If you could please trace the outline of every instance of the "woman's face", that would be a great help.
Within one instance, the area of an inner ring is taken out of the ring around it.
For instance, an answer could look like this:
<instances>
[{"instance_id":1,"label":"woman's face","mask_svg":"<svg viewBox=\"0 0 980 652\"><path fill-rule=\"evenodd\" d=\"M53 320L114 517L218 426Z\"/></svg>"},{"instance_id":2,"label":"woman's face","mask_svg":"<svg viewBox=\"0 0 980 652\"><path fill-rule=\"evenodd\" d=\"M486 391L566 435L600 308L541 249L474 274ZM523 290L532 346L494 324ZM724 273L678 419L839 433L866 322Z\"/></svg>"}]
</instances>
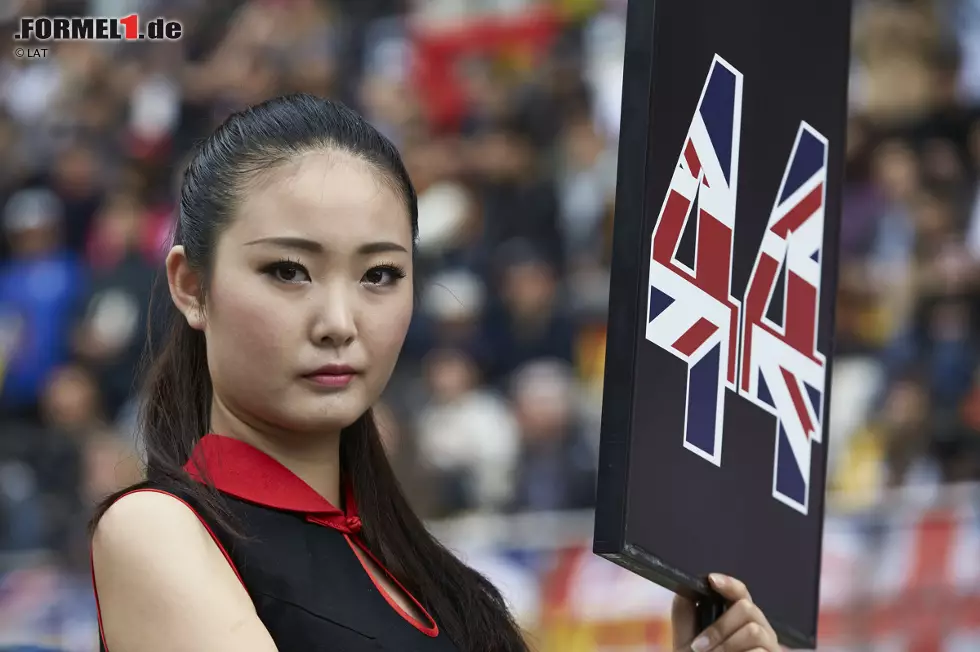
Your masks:
<instances>
[{"instance_id":1,"label":"woman's face","mask_svg":"<svg viewBox=\"0 0 980 652\"><path fill-rule=\"evenodd\" d=\"M340 429L354 422L378 399L396 363L412 314L412 233L404 199L381 173L362 161L344 154L324 151L305 154L285 166L266 173L246 189L236 216L217 242L204 319L210 373L215 391L216 408L251 426L304 433ZM349 380L316 372L332 365L352 368Z\"/></svg>"}]
</instances>

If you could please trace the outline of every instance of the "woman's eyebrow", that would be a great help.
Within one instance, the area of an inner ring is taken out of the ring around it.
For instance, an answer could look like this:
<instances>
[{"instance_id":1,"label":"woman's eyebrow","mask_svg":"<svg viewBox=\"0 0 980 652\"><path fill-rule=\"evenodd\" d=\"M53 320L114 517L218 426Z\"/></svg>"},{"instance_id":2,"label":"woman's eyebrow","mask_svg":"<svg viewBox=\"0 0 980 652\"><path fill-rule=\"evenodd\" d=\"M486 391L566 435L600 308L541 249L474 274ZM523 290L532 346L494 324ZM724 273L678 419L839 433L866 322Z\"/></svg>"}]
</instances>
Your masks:
<instances>
[{"instance_id":1,"label":"woman's eyebrow","mask_svg":"<svg viewBox=\"0 0 980 652\"><path fill-rule=\"evenodd\" d=\"M261 244L267 244L319 254L324 253L325 249L321 243L306 238L281 236L275 237L262 238L245 243L246 246ZM379 241L362 244L357 250L359 254L364 255L389 252L401 252L408 253L407 249L398 243L387 241Z\"/></svg>"}]
</instances>

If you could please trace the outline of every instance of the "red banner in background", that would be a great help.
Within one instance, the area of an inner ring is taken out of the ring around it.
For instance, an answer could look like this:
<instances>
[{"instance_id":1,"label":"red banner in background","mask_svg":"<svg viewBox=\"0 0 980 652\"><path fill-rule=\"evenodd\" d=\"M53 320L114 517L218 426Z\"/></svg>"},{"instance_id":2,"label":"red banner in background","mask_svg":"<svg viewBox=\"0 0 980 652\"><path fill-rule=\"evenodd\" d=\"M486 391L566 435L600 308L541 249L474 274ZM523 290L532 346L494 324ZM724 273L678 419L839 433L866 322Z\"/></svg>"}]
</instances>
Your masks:
<instances>
[{"instance_id":1,"label":"red banner in background","mask_svg":"<svg viewBox=\"0 0 980 652\"><path fill-rule=\"evenodd\" d=\"M494 58L511 55L529 59L532 63L544 56L558 34L561 26L561 17L551 5L537 5L515 15L488 15L471 18L450 26L430 26L423 23L415 23L409 32L414 51L412 77L430 124L440 129L457 129L467 109L466 92L457 70L459 63L473 57Z\"/></svg>"}]
</instances>

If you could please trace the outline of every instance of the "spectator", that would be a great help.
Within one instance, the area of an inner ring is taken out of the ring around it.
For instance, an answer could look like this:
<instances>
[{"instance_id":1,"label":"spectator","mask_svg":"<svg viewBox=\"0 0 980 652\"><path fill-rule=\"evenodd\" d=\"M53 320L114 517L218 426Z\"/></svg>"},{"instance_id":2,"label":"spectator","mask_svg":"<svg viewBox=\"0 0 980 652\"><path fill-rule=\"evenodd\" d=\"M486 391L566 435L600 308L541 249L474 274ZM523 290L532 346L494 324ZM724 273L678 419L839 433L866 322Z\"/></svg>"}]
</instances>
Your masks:
<instances>
[{"instance_id":1,"label":"spectator","mask_svg":"<svg viewBox=\"0 0 980 652\"><path fill-rule=\"evenodd\" d=\"M468 349L482 365L489 354L480 341L481 334L480 329L486 306L486 287L481 279L469 271L458 269L449 269L431 278L422 293L421 310L417 312L409 333L406 353L419 358L434 347L442 346Z\"/></svg>"},{"instance_id":2,"label":"spectator","mask_svg":"<svg viewBox=\"0 0 980 652\"><path fill-rule=\"evenodd\" d=\"M915 370L896 379L889 389L880 417L886 452L888 485L894 487L902 485L917 462L923 459L930 445L930 427L928 421L930 404L928 386L923 376Z\"/></svg>"},{"instance_id":3,"label":"spectator","mask_svg":"<svg viewBox=\"0 0 980 652\"><path fill-rule=\"evenodd\" d=\"M481 226L477 204L470 188L457 178L460 172L459 149L456 141L444 138L432 138L410 143L406 148L406 163L417 189L419 213L419 270L423 276L450 268L467 270L473 274L482 275L486 273L486 249L481 240Z\"/></svg>"},{"instance_id":4,"label":"spectator","mask_svg":"<svg viewBox=\"0 0 980 652\"><path fill-rule=\"evenodd\" d=\"M94 370L103 393L109 419L114 419L131 396L145 342L148 323L148 305L157 270L156 261L148 260L141 249L142 231L146 221L146 211L140 202L130 194L118 193L109 197L96 219L90 244L92 275L91 285L84 302L84 309L74 334L74 352Z\"/></svg>"},{"instance_id":5,"label":"spectator","mask_svg":"<svg viewBox=\"0 0 980 652\"><path fill-rule=\"evenodd\" d=\"M104 194L99 175L101 167L97 151L91 146L85 143L74 143L69 145L58 154L53 170L50 186L59 197L62 203L63 236L65 247L71 252L81 255L84 251L88 234L96 213L103 201Z\"/></svg>"},{"instance_id":6,"label":"spectator","mask_svg":"<svg viewBox=\"0 0 980 652\"><path fill-rule=\"evenodd\" d=\"M537 358L548 357L574 362L574 325L563 303L556 268L527 241L512 241L500 250L501 266L499 293L500 301L489 308L484 324L483 341L487 349L487 376L489 381L495 383L505 382L508 375L523 364Z\"/></svg>"},{"instance_id":7,"label":"spectator","mask_svg":"<svg viewBox=\"0 0 980 652\"><path fill-rule=\"evenodd\" d=\"M68 338L71 316L84 289L84 269L74 255L66 251L62 245L63 223L63 207L58 198L49 191L41 189L24 190L11 198L4 209L3 230L9 241L12 259L0 267L0 335L2 349L4 378L0 398L0 409L18 416L29 416L35 414L40 393L49 373L69 356Z\"/></svg>"},{"instance_id":8,"label":"spectator","mask_svg":"<svg viewBox=\"0 0 980 652\"><path fill-rule=\"evenodd\" d=\"M603 230L607 210L615 196L616 162L616 150L609 147L588 114L582 113L573 116L568 122L563 135L558 175L560 212L560 224L564 241L564 248L575 268L597 266L603 259Z\"/></svg>"},{"instance_id":9,"label":"spectator","mask_svg":"<svg viewBox=\"0 0 980 652\"><path fill-rule=\"evenodd\" d=\"M575 386L571 368L562 360L535 360L522 367L515 375L513 382L513 398L521 436L521 443L513 494L510 508L514 510L547 510L582 509L594 506L597 462L575 411Z\"/></svg>"},{"instance_id":10,"label":"spectator","mask_svg":"<svg viewBox=\"0 0 980 652\"><path fill-rule=\"evenodd\" d=\"M507 405L501 397L481 387L476 362L462 350L443 348L432 351L426 358L426 378L431 398L420 414L418 422L418 437L420 462L431 471L430 480L438 487L437 492L443 502L441 512L445 514L466 510L484 510L501 508L509 499L518 441L517 425Z\"/></svg>"},{"instance_id":11,"label":"spectator","mask_svg":"<svg viewBox=\"0 0 980 652\"><path fill-rule=\"evenodd\" d=\"M0 441L0 514L6 529L0 539L0 547L6 549L41 548L67 555L77 553L79 544L84 549L85 522L82 495L82 451L86 438L103 423L99 417L98 392L90 376L78 367L62 367L52 372L42 395L39 421L9 421L5 424L4 436Z\"/></svg>"},{"instance_id":12,"label":"spectator","mask_svg":"<svg viewBox=\"0 0 980 652\"><path fill-rule=\"evenodd\" d=\"M479 137L473 152L474 170L481 180L481 208L483 217L484 237L487 245L494 249L513 239L525 239L543 252L560 267L564 259L560 236L558 196L554 182L544 174L530 138L513 122L497 127Z\"/></svg>"}]
</instances>

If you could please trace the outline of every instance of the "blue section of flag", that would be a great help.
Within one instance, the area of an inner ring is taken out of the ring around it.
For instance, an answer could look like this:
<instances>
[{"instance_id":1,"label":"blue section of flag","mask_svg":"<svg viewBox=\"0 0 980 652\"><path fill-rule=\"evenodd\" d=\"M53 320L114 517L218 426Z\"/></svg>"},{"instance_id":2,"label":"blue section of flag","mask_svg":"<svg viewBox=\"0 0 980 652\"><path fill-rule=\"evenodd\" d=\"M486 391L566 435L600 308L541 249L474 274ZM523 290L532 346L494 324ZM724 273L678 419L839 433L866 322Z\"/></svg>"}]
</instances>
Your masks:
<instances>
[{"instance_id":1,"label":"blue section of flag","mask_svg":"<svg viewBox=\"0 0 980 652\"><path fill-rule=\"evenodd\" d=\"M825 144L805 128L800 135L800 140L779 201L782 204L790 195L801 187L804 183L815 175L824 165Z\"/></svg>"},{"instance_id":2,"label":"blue section of flag","mask_svg":"<svg viewBox=\"0 0 980 652\"><path fill-rule=\"evenodd\" d=\"M715 443L716 420L721 412L718 405L718 386L720 378L720 343L714 346L700 361L690 366L687 403L687 426L685 436L687 442L709 455L714 455Z\"/></svg>"},{"instance_id":3,"label":"blue section of flag","mask_svg":"<svg viewBox=\"0 0 980 652\"><path fill-rule=\"evenodd\" d=\"M812 407L817 417L818 421L822 418L822 393L816 388L804 382L803 383Z\"/></svg>"},{"instance_id":4,"label":"blue section of flag","mask_svg":"<svg viewBox=\"0 0 980 652\"><path fill-rule=\"evenodd\" d=\"M650 291L649 314L648 323L653 321L657 317L673 303L674 299L655 287L651 286Z\"/></svg>"},{"instance_id":5,"label":"blue section of flag","mask_svg":"<svg viewBox=\"0 0 980 652\"><path fill-rule=\"evenodd\" d=\"M736 78L734 73L716 61L712 67L700 108L700 113L724 174L727 183L731 184L731 164L733 148L734 116L736 84Z\"/></svg>"},{"instance_id":6,"label":"blue section of flag","mask_svg":"<svg viewBox=\"0 0 980 652\"><path fill-rule=\"evenodd\" d=\"M820 262L820 250L818 249L811 254L810 259L818 263Z\"/></svg>"},{"instance_id":7,"label":"blue section of flag","mask_svg":"<svg viewBox=\"0 0 980 652\"><path fill-rule=\"evenodd\" d=\"M758 398L771 407L775 408L775 404L770 390L762 372L760 368L758 372Z\"/></svg>"},{"instance_id":8,"label":"blue section of flag","mask_svg":"<svg viewBox=\"0 0 980 652\"><path fill-rule=\"evenodd\" d=\"M806 504L806 496L807 490L802 473L793 454L787 434L781 422L778 429L778 443L776 477L776 491L780 494L802 506Z\"/></svg>"}]
</instances>

